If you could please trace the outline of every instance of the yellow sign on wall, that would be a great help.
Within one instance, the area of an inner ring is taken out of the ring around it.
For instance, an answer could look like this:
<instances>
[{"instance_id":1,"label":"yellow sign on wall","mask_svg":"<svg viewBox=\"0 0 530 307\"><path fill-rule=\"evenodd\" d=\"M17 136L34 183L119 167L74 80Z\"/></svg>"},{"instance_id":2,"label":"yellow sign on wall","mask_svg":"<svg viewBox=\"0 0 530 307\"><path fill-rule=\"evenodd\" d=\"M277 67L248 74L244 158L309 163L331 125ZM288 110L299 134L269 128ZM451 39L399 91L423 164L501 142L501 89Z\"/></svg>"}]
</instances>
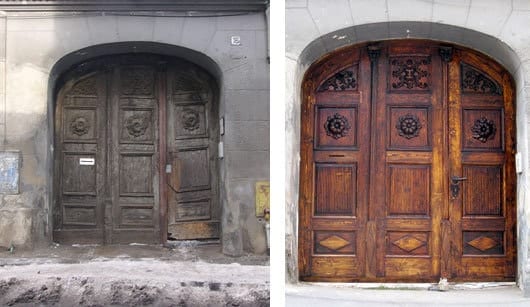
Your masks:
<instances>
[{"instance_id":1,"label":"yellow sign on wall","mask_svg":"<svg viewBox=\"0 0 530 307\"><path fill-rule=\"evenodd\" d=\"M258 181L255 186L256 214L257 217L264 217L265 215L265 211L269 212L270 208L270 182L268 181Z\"/></svg>"}]
</instances>

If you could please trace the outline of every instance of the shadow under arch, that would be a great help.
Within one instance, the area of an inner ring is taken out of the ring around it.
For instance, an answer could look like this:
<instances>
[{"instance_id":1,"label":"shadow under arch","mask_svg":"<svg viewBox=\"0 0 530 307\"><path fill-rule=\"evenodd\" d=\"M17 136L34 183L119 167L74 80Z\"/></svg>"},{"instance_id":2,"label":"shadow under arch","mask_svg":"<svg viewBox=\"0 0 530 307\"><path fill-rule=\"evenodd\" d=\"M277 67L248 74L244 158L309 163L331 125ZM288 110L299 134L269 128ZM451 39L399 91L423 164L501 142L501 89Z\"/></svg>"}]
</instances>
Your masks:
<instances>
[{"instance_id":1,"label":"shadow under arch","mask_svg":"<svg viewBox=\"0 0 530 307\"><path fill-rule=\"evenodd\" d=\"M55 186L54 179L55 175L54 170L55 156L54 152L55 142L55 112L59 92L72 76L89 73L97 66L90 66L96 62L101 62L100 59L116 56L131 55L151 55L188 63L207 74L213 95L212 100L215 109L219 110L221 102L222 72L218 64L211 58L205 54L185 47L155 42L120 42L95 45L80 49L64 55L51 68L48 80L47 103L47 153L46 157L47 173L47 194L48 206L47 238L52 242L53 224L53 213Z\"/></svg>"}]
</instances>

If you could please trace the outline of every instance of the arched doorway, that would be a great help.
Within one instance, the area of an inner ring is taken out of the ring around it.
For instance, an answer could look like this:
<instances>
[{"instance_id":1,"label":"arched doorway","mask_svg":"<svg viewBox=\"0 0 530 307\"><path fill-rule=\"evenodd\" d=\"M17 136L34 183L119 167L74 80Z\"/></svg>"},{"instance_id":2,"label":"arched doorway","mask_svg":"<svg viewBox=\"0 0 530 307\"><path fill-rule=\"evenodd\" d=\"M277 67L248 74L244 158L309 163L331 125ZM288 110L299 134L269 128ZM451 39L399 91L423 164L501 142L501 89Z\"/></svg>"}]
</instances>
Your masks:
<instances>
[{"instance_id":1,"label":"arched doorway","mask_svg":"<svg viewBox=\"0 0 530 307\"><path fill-rule=\"evenodd\" d=\"M509 73L492 59L463 47L424 40L395 40L344 48L325 56L310 67L304 78L302 93L299 225L299 272L302 280L322 281L436 281L441 277L468 281L515 280L516 260L516 225L514 150L515 122L513 83Z\"/></svg>"},{"instance_id":2,"label":"arched doorway","mask_svg":"<svg viewBox=\"0 0 530 307\"><path fill-rule=\"evenodd\" d=\"M61 77L55 110L53 230L54 241L64 243L158 243L170 239L203 239L218 238L220 234L217 154L218 122L216 85L212 77L202 69L191 63L170 57L147 54L126 54L98 58L76 66Z\"/></svg>"}]
</instances>

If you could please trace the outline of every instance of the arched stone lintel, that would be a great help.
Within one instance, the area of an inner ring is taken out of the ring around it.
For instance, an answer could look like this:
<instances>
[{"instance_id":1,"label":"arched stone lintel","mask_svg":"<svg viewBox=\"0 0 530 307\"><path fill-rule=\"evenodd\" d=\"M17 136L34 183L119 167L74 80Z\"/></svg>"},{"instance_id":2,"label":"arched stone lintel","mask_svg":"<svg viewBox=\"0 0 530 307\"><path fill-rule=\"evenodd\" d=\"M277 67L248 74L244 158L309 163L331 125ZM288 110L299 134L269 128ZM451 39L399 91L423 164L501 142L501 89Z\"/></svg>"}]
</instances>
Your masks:
<instances>
[{"instance_id":1,"label":"arched stone lintel","mask_svg":"<svg viewBox=\"0 0 530 307\"><path fill-rule=\"evenodd\" d=\"M149 53L160 55L164 55L183 59L195 64L209 72L216 80L219 84L221 80L222 72L218 64L210 57L200 52L190 49L184 47L161 43L153 42L120 42L103 44L91 46L75 51L65 55L55 63L50 72L49 83L49 92L55 93L55 83L58 77L70 69L78 64L83 63L98 57L120 54Z\"/></svg>"},{"instance_id":2,"label":"arched stone lintel","mask_svg":"<svg viewBox=\"0 0 530 307\"><path fill-rule=\"evenodd\" d=\"M515 74L521 63L519 57L512 48L497 38L474 30L451 25L437 23L410 21L397 21L395 22L387 22L364 24L345 28L334 31L321 36L311 42L303 49L298 58L299 65L303 66L310 65L324 55L332 51L342 47L370 41L377 41L395 39L426 39L455 44L474 49L491 57L505 67L511 74Z\"/></svg>"}]
</instances>

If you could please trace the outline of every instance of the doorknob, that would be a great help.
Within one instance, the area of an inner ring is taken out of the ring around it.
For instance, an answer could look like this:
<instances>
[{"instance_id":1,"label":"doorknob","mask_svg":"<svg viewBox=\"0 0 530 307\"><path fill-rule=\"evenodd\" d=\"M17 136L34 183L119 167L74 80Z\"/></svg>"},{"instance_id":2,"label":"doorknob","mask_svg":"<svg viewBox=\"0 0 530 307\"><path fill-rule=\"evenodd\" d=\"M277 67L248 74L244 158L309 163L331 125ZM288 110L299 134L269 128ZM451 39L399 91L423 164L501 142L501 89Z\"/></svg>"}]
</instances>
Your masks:
<instances>
[{"instance_id":1,"label":"doorknob","mask_svg":"<svg viewBox=\"0 0 530 307\"><path fill-rule=\"evenodd\" d=\"M453 176L451 178L450 190L451 188L452 198L455 199L456 199L460 190L459 182L467 180L467 177L463 177Z\"/></svg>"}]
</instances>

